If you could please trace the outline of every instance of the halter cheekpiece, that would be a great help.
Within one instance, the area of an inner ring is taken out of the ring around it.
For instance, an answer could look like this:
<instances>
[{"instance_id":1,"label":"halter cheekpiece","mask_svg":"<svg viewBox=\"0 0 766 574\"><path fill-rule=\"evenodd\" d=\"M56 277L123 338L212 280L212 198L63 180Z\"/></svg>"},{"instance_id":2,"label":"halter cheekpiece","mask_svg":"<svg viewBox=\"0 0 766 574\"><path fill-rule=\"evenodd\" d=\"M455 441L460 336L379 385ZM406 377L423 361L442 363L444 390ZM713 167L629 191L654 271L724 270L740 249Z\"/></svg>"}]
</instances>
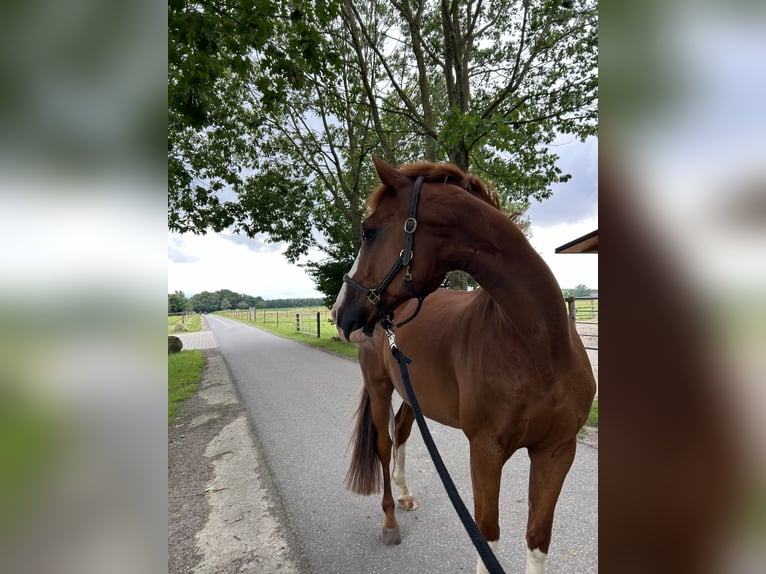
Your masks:
<instances>
[{"instance_id":1,"label":"halter cheekpiece","mask_svg":"<svg viewBox=\"0 0 766 574\"><path fill-rule=\"evenodd\" d=\"M410 207L409 215L404 224L405 240L403 249L400 253L399 257L377 288L368 288L356 281L347 274L342 278L344 282L359 292L365 295L369 302L375 306L381 318L381 323L385 329L390 329L393 324L393 313L387 314L383 308L380 297L400 270L404 268L404 280L409 293L419 301L414 313L407 319L395 325L400 327L414 319L419 312L425 295L421 295L415 292L412 283L412 276L410 272L410 264L414 256L412 247L413 237L418 225L416 217L417 209L421 187L425 179L423 176L419 176L414 183Z\"/></svg>"}]
</instances>

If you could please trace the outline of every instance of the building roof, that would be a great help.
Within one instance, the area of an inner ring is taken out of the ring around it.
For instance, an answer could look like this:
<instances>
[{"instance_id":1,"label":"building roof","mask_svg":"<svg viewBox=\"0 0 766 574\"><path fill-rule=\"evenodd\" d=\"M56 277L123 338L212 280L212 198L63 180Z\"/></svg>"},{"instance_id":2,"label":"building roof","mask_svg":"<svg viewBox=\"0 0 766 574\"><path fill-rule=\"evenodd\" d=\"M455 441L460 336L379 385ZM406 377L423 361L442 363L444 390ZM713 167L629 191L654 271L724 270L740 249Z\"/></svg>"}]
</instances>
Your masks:
<instances>
[{"instance_id":1,"label":"building roof","mask_svg":"<svg viewBox=\"0 0 766 574\"><path fill-rule=\"evenodd\" d=\"M565 244L555 249L555 253L559 254L578 253L598 253L598 229L591 232Z\"/></svg>"}]
</instances>

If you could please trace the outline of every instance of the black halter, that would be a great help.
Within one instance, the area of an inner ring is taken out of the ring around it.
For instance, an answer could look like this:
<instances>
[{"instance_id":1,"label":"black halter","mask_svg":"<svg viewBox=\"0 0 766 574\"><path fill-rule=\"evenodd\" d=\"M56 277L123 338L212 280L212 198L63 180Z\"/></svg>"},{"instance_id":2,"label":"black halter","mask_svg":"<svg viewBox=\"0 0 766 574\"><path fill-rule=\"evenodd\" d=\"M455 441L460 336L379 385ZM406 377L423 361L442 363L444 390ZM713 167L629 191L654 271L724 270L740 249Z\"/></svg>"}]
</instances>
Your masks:
<instances>
[{"instance_id":1,"label":"black halter","mask_svg":"<svg viewBox=\"0 0 766 574\"><path fill-rule=\"evenodd\" d=\"M347 274L343 277L344 282L366 296L369 301L376 307L381 318L381 322L385 329L392 327L393 314L388 315L383 308L380 297L401 269L405 269L404 277L405 285L412 296L418 299L418 304L414 313L407 319L395 326L400 327L414 319L419 312L426 294L421 295L415 292L412 283L412 276L410 272L410 263L414 255L412 248L413 236L417 228L416 215L420 191L425 178L421 176L415 180L412 195L409 216L404 223L405 239L404 248L401 252L399 257L378 287L374 289L366 287L356 281Z\"/></svg>"}]
</instances>

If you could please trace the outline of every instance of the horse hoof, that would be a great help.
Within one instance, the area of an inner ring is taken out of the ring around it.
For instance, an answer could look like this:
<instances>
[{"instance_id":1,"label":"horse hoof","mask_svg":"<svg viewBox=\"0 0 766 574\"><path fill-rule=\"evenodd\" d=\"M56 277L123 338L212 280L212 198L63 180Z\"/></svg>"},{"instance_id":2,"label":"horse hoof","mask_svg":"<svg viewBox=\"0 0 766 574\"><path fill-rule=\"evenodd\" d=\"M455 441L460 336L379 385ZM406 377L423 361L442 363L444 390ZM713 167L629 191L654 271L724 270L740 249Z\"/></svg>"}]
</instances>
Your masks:
<instances>
[{"instance_id":1,"label":"horse hoof","mask_svg":"<svg viewBox=\"0 0 766 574\"><path fill-rule=\"evenodd\" d=\"M400 508L407 511L411 511L417 509L418 505L413 496L407 496L402 498L398 499L398 504Z\"/></svg>"},{"instance_id":2,"label":"horse hoof","mask_svg":"<svg viewBox=\"0 0 766 574\"><path fill-rule=\"evenodd\" d=\"M392 529L382 529L382 540L385 545L397 545L401 543L401 537L399 527Z\"/></svg>"}]
</instances>

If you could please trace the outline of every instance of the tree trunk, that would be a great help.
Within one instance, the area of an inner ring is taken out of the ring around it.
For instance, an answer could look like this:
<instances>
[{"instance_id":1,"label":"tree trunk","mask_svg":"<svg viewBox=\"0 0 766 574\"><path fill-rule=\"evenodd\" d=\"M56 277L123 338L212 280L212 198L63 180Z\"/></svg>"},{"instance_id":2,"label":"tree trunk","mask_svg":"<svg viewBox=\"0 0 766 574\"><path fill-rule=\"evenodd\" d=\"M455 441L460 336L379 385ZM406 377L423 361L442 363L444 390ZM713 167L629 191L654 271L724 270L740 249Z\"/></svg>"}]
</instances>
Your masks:
<instances>
[{"instance_id":1,"label":"tree trunk","mask_svg":"<svg viewBox=\"0 0 766 574\"><path fill-rule=\"evenodd\" d=\"M422 26L422 2L418 7L418 14L413 14L410 4L406 1L400 4L394 3L407 22L410 32L413 54L416 61L418 72L418 83L421 101L424 127L426 132L424 136L424 158L429 161L436 161L436 139L434 115L431 100L431 95L425 58L423 39L420 33Z\"/></svg>"}]
</instances>

